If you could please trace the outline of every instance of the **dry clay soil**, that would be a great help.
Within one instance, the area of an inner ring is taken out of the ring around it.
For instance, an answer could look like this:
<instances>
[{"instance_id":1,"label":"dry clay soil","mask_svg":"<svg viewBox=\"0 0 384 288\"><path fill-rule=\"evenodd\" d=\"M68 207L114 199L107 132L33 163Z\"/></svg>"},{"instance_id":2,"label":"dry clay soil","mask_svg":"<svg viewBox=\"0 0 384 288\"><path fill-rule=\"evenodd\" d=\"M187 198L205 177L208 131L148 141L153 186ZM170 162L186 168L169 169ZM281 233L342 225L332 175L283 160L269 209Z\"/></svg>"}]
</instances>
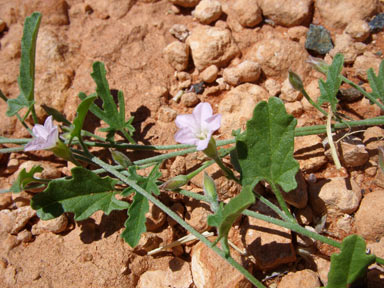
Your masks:
<instances>
[{"instance_id":1,"label":"dry clay soil","mask_svg":"<svg viewBox=\"0 0 384 288\"><path fill-rule=\"evenodd\" d=\"M168 31L175 24L184 24L191 30L200 24L191 16L192 9L183 8L177 14L169 1L128 1L124 8L106 9L108 1L95 1L95 6L90 8L83 1L67 0L69 23L60 23L60 16L43 15L37 47L36 70L36 81L37 113L42 122L46 116L39 105L46 104L63 112L72 121L79 101L77 94L82 91L87 94L94 93L95 85L90 75L93 61L101 61L105 63L110 89L124 91L127 117L134 116L135 138L141 144L172 144L176 128L173 121L161 114L164 107L169 107L178 113L190 113L193 108L171 100L179 81L175 77L175 71L164 58L163 49L175 39ZM164 253L157 257L150 257L134 250L120 238L126 216L126 212L117 212L107 216L97 213L88 220L76 223L68 214L69 222L65 231L60 233L44 233L35 236L29 241L19 243L14 235L2 232L0 236L0 287L136 287L141 274L148 270L169 265L172 253ZM13 98L18 95L17 77L19 72L20 46L24 17L33 11L22 1L0 1L0 16L7 24L6 30L1 33L0 64L0 87L7 97ZM28 160L41 161L53 168L60 177L70 172L66 162L55 159L49 152L37 152L28 154L16 153L9 155L0 155L1 165L0 176L1 188L9 188L15 177L14 173L20 164ZM261 23L254 29L236 29L232 35L241 51L239 58L246 53L251 45L267 34L275 33L286 36L287 28ZM15 119L5 117L6 105L1 101L0 106L0 132L2 136L17 138L30 136ZM348 106L350 114L357 119L378 116L379 112L371 106L362 107L355 103ZM2 201L7 209L16 209L27 204L31 195L24 193L17 197L5 194ZM171 228L165 223L157 232L163 242L168 242L186 234L181 229ZM230 90L218 89L215 93L198 95L200 101L210 102L217 113L219 103ZM349 171L339 172L334 169L334 165L330 162L315 173L318 178L349 175ZM364 169L358 173L362 189L374 189L373 176L364 174ZM299 116L303 124L325 124L320 116L314 120L310 109ZM376 43L368 42L366 51L382 51L383 36L381 31L375 35ZM187 71L191 76L191 83L199 83L199 72L193 67L191 58ZM94 131L103 124L90 117L86 121L87 129ZM185 260L190 261L190 247L183 250L177 249L173 252ZM173 174L170 169L173 159L162 165L163 178ZM154 155L127 151L133 161ZM353 81L360 81L352 67L347 67L345 72ZM287 71L270 77L281 84L287 77ZM213 26L227 27L226 17L222 16ZM28 231L39 220L34 216L24 227ZM320 75L312 70L306 79L306 84ZM266 79L265 74L256 83L264 87ZM317 24L323 24L315 13L313 20ZM230 136L219 132L216 137L223 139ZM165 198L170 206L173 202L172 197ZM343 32L331 29L332 35ZM184 205L182 198L176 200ZM303 62L308 55L303 55ZM15 166L11 170L10 163Z\"/></svg>"}]
</instances>

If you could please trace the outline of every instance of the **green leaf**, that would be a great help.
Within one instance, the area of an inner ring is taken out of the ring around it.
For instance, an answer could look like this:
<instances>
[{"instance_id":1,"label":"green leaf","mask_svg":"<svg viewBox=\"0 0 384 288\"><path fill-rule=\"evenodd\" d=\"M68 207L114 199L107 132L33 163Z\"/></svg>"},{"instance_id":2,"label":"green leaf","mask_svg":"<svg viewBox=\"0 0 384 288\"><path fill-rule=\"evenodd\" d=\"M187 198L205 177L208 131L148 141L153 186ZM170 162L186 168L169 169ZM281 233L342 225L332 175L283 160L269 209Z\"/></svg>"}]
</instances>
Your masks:
<instances>
[{"instance_id":1,"label":"green leaf","mask_svg":"<svg viewBox=\"0 0 384 288\"><path fill-rule=\"evenodd\" d=\"M376 257L373 255L366 255L366 245L364 239L357 235L350 235L343 240L340 254L333 254L331 257L331 265L328 277L328 283L327 288L342 288L349 287L357 281L362 281L366 275L367 269L368 266L375 262Z\"/></svg>"},{"instance_id":2,"label":"green leaf","mask_svg":"<svg viewBox=\"0 0 384 288\"><path fill-rule=\"evenodd\" d=\"M342 82L341 72L343 67L344 59L343 54L336 54L331 65L329 67L327 73L327 77L326 82L319 78L319 86L321 94L318 100L318 104L320 105L324 103L330 103L333 112L336 113L336 105L338 101L336 97L340 86Z\"/></svg>"},{"instance_id":3,"label":"green leaf","mask_svg":"<svg viewBox=\"0 0 384 288\"><path fill-rule=\"evenodd\" d=\"M241 214L245 209L255 202L255 197L253 193L253 187L250 185L248 185L243 187L241 192L235 197L230 200L228 204L223 207L222 204L214 215L208 216L208 223L210 226L214 226L218 227L218 237L214 244L223 239L227 242L228 233L234 222ZM228 249L227 254L230 253Z\"/></svg>"},{"instance_id":4,"label":"green leaf","mask_svg":"<svg viewBox=\"0 0 384 288\"><path fill-rule=\"evenodd\" d=\"M114 196L119 193L115 191L114 186L118 181L108 177L101 178L96 174L82 167L76 167L71 170L73 179L60 179L52 180L44 191L34 196L31 201L31 207L36 210L39 217L44 220L52 219L59 216L65 212L73 212L75 215L75 220L80 221L86 219L98 210L102 210L108 215L111 211L127 209L130 205L126 202L118 200Z\"/></svg>"},{"instance_id":5,"label":"green leaf","mask_svg":"<svg viewBox=\"0 0 384 288\"><path fill-rule=\"evenodd\" d=\"M384 102L384 60L382 60L380 65L378 75L376 76L372 68L368 68L367 75L370 86L372 88L372 92L370 93L374 98L379 99L383 102Z\"/></svg>"},{"instance_id":6,"label":"green leaf","mask_svg":"<svg viewBox=\"0 0 384 288\"><path fill-rule=\"evenodd\" d=\"M147 191L155 194L156 195L160 195L160 191L156 182L158 178L162 176L161 171L160 173L159 168L160 164L156 164L147 177L138 175L136 172L136 168L137 167L133 166L128 167L129 179L132 180L136 181L137 184L141 187ZM124 190L122 194L123 196L127 196L133 192L135 192L134 188L129 188Z\"/></svg>"},{"instance_id":7,"label":"green leaf","mask_svg":"<svg viewBox=\"0 0 384 288\"><path fill-rule=\"evenodd\" d=\"M45 112L49 115L50 115L57 121L65 124L69 126L71 126L72 125L70 121L68 121L64 115L60 112L54 108L48 106L44 104L40 106L45 110Z\"/></svg>"},{"instance_id":8,"label":"green leaf","mask_svg":"<svg viewBox=\"0 0 384 288\"><path fill-rule=\"evenodd\" d=\"M128 211L129 218L126 220L125 225L126 228L121 235L121 236L131 247L135 247L138 243L140 239L142 233L146 232L146 224L145 226L146 219L145 215L149 210L149 204L147 199L139 193L136 193L134 197L133 201Z\"/></svg>"},{"instance_id":9,"label":"green leaf","mask_svg":"<svg viewBox=\"0 0 384 288\"><path fill-rule=\"evenodd\" d=\"M37 35L41 20L41 14L35 11L32 15L26 18L24 25L23 35L21 43L21 56L20 69L18 81L20 92L20 94L17 99L8 99L8 109L6 113L7 116L12 116L16 114L21 108L26 107L30 108L34 102L35 59L36 45Z\"/></svg>"},{"instance_id":10,"label":"green leaf","mask_svg":"<svg viewBox=\"0 0 384 288\"><path fill-rule=\"evenodd\" d=\"M91 75L95 82L97 87L96 92L97 96L100 97L103 103L101 108L94 104L90 105L90 111L96 116L100 119L107 123L110 126L99 130L101 131L108 132L108 139L113 140L113 136L116 131L121 131L131 142L130 134L132 134L135 128L131 125L132 119L125 121L125 109L124 96L122 91L118 91L118 102L120 110L118 110L117 106L111 94L108 82L106 78L106 71L103 62L95 62L93 65L93 71ZM79 96L81 99L85 99L85 94L80 92ZM129 134L125 134L127 130Z\"/></svg>"},{"instance_id":11,"label":"green leaf","mask_svg":"<svg viewBox=\"0 0 384 288\"><path fill-rule=\"evenodd\" d=\"M247 126L246 133L237 138L236 146L238 161L241 168L241 182L243 186L250 186L252 188L261 180L280 185L285 192L295 189L297 185L295 177L299 169L299 165L293 157L294 143L294 132L297 121L293 116L286 113L284 104L279 98L271 97L268 103L264 101L259 103L254 109L253 118L247 122Z\"/></svg>"},{"instance_id":12,"label":"green leaf","mask_svg":"<svg viewBox=\"0 0 384 288\"><path fill-rule=\"evenodd\" d=\"M43 171L42 167L38 165L39 166L33 166L28 173L25 168L21 170L17 178L13 183L10 189L10 192L17 193L22 192L29 183L36 182L36 179L34 178L34 174L39 173Z\"/></svg>"},{"instance_id":13,"label":"green leaf","mask_svg":"<svg viewBox=\"0 0 384 288\"><path fill-rule=\"evenodd\" d=\"M71 131L70 136L71 138L76 137L81 138L81 129L82 131L84 121L87 114L90 106L97 97L96 95L91 95L82 100L77 109L77 114L73 122L73 128Z\"/></svg>"}]
</instances>

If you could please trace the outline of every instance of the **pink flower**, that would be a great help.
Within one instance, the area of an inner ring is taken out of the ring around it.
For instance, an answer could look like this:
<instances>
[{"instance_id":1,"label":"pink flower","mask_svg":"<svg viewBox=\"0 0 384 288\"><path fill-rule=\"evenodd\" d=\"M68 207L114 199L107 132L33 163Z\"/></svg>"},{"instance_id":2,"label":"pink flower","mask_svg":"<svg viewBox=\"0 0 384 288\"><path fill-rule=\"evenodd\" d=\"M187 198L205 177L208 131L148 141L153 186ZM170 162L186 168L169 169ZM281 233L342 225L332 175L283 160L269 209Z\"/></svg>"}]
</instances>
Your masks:
<instances>
[{"instance_id":1,"label":"pink flower","mask_svg":"<svg viewBox=\"0 0 384 288\"><path fill-rule=\"evenodd\" d=\"M180 143L196 145L198 150L205 150L207 147L213 133L220 128L221 120L221 115L219 114L213 115L212 106L208 103L202 102L204 103L200 103L196 106L191 114L178 115L175 121L176 125L179 129L176 133L174 137L175 141Z\"/></svg>"},{"instance_id":2,"label":"pink flower","mask_svg":"<svg viewBox=\"0 0 384 288\"><path fill-rule=\"evenodd\" d=\"M39 124L35 125L32 130L34 137L30 142L25 145L24 151L34 151L39 150L50 149L54 148L59 140L58 133L58 127L55 125L53 125L52 116L50 116L45 120L44 126Z\"/></svg>"}]
</instances>

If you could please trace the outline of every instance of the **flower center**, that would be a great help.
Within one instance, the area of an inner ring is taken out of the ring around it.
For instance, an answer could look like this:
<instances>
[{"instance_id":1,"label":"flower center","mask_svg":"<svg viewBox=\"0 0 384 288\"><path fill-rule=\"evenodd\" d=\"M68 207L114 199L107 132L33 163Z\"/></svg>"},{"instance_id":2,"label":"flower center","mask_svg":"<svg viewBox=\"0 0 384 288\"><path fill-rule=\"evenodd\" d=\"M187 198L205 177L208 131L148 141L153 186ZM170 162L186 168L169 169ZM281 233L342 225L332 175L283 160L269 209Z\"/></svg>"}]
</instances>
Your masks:
<instances>
[{"instance_id":1,"label":"flower center","mask_svg":"<svg viewBox=\"0 0 384 288\"><path fill-rule=\"evenodd\" d=\"M199 129L195 135L197 139L202 140L206 139L208 135L208 130L206 129Z\"/></svg>"}]
</instances>

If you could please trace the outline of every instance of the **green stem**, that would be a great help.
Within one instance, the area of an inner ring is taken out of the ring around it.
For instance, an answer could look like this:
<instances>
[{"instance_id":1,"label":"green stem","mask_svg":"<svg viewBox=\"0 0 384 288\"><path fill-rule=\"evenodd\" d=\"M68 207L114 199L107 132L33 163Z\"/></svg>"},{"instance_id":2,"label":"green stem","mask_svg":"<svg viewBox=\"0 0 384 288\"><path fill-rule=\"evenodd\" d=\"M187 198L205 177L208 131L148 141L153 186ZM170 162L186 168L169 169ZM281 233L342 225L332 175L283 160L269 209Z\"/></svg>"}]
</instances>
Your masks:
<instances>
[{"instance_id":1,"label":"green stem","mask_svg":"<svg viewBox=\"0 0 384 288\"><path fill-rule=\"evenodd\" d=\"M341 165L340 161L337 154L336 148L334 144L331 128L332 112L331 108L329 108L329 113L327 117L327 125L326 129L328 141L330 148L331 154L335 164L336 168L336 169L340 170L342 166Z\"/></svg>"},{"instance_id":2,"label":"green stem","mask_svg":"<svg viewBox=\"0 0 384 288\"><path fill-rule=\"evenodd\" d=\"M270 183L269 183L274 194L280 206L280 207L286 215L290 220L292 222L296 222L295 218L294 218L290 212L286 203L282 195L280 190L276 185L276 184L272 182Z\"/></svg>"},{"instance_id":3,"label":"green stem","mask_svg":"<svg viewBox=\"0 0 384 288\"><path fill-rule=\"evenodd\" d=\"M384 105L381 103L370 94L363 89L358 85L356 84L352 81L346 78L345 76L341 75L341 80L350 85L359 91L367 98L372 102L379 106L381 109L382 110L384 111Z\"/></svg>"},{"instance_id":4,"label":"green stem","mask_svg":"<svg viewBox=\"0 0 384 288\"><path fill-rule=\"evenodd\" d=\"M131 137L127 131L123 129L121 129L120 132L122 132L122 133L127 140L132 144L136 144L135 140Z\"/></svg>"},{"instance_id":5,"label":"green stem","mask_svg":"<svg viewBox=\"0 0 384 288\"><path fill-rule=\"evenodd\" d=\"M196 176L197 175L205 169L212 165L214 163L216 163L212 160L208 161L207 161L204 163L198 168L190 173L185 176L187 176L189 180Z\"/></svg>"},{"instance_id":6,"label":"green stem","mask_svg":"<svg viewBox=\"0 0 384 288\"><path fill-rule=\"evenodd\" d=\"M249 210L244 210L243 215L249 216L258 219L262 220L266 222L274 224L288 229L303 235L322 242L337 248L341 248L341 243L332 239L328 238L324 236L308 230L297 223L278 219Z\"/></svg>"},{"instance_id":7,"label":"green stem","mask_svg":"<svg viewBox=\"0 0 384 288\"><path fill-rule=\"evenodd\" d=\"M299 92L301 92L308 102L313 106L325 116L327 116L327 112L320 107L317 103L313 101L311 97L307 94L306 90L304 88Z\"/></svg>"},{"instance_id":8,"label":"green stem","mask_svg":"<svg viewBox=\"0 0 384 288\"><path fill-rule=\"evenodd\" d=\"M150 193L145 190L141 187L134 181L125 176L111 166L99 159L95 157L91 159L93 162L101 167L118 178L126 184L132 187L136 192L141 194L158 207L162 210L184 228L192 234L198 239L210 248L246 277L252 284L259 288L266 287L260 282L250 273L242 266L238 263L231 257L226 257L223 251L217 247L211 247L212 243L188 224L182 219L173 211L161 202Z\"/></svg>"},{"instance_id":9,"label":"green stem","mask_svg":"<svg viewBox=\"0 0 384 288\"><path fill-rule=\"evenodd\" d=\"M266 205L271 209L279 216L284 220L289 221L292 219L284 213L281 209L266 198L258 194L255 194L256 198L260 200L262 203Z\"/></svg>"}]
</instances>

